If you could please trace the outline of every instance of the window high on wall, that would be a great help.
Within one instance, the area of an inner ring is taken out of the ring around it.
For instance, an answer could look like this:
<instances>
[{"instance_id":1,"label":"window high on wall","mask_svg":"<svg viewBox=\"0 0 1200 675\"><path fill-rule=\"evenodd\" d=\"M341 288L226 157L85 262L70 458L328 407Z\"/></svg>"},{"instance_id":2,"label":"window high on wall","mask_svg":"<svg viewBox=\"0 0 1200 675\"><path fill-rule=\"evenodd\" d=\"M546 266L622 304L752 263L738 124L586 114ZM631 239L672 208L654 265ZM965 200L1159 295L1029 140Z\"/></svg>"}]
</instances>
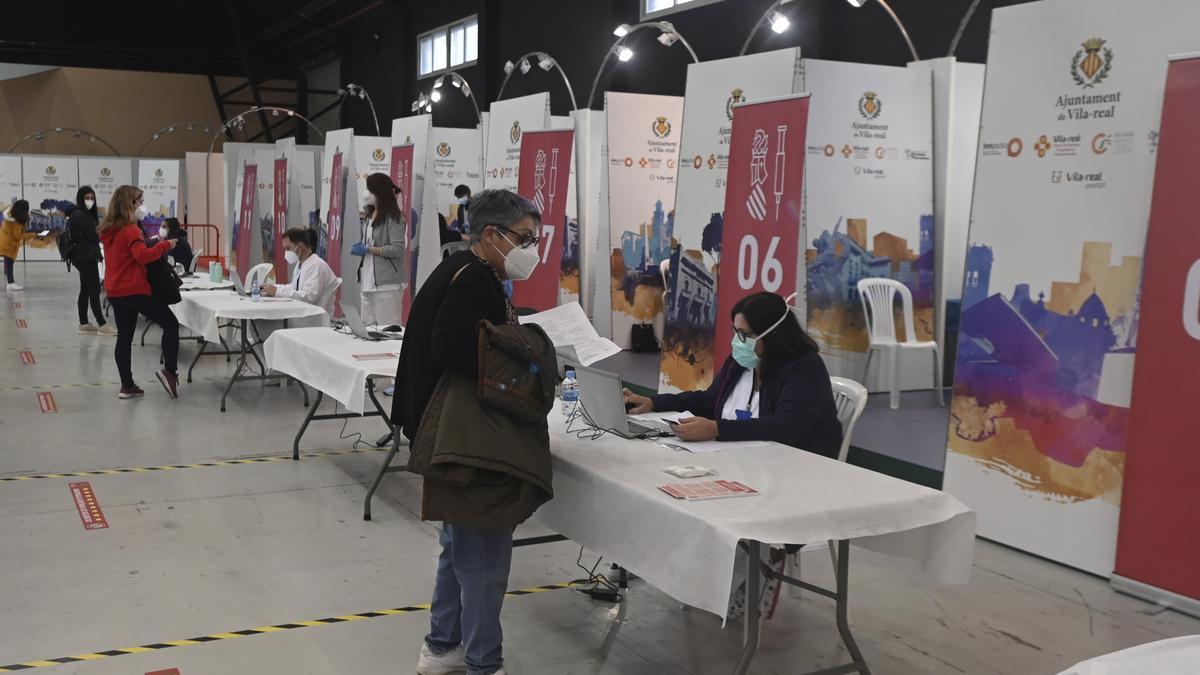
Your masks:
<instances>
[{"instance_id":1,"label":"window high on wall","mask_svg":"<svg viewBox=\"0 0 1200 675\"><path fill-rule=\"evenodd\" d=\"M715 3L722 0L642 0L641 7L641 17L643 21L650 19L656 19L669 14L697 7Z\"/></svg>"},{"instance_id":2,"label":"window high on wall","mask_svg":"<svg viewBox=\"0 0 1200 675\"><path fill-rule=\"evenodd\" d=\"M476 16L471 16L420 35L418 39L418 78L435 76L454 69L475 64L478 58L478 21Z\"/></svg>"}]
</instances>

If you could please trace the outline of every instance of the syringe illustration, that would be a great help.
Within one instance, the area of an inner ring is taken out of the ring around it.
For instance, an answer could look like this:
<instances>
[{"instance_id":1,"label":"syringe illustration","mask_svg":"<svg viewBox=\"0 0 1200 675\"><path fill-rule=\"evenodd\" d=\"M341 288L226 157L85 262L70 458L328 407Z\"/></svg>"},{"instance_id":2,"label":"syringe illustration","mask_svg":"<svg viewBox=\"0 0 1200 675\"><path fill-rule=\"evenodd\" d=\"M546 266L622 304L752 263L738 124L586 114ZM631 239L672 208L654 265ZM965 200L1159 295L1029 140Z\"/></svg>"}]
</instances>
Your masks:
<instances>
[{"instance_id":1,"label":"syringe illustration","mask_svg":"<svg viewBox=\"0 0 1200 675\"><path fill-rule=\"evenodd\" d=\"M782 195L784 190L785 161L786 157L785 147L786 135L788 129L788 125L779 125L777 128L777 146L775 157L774 193L775 201L775 222L779 223L779 213Z\"/></svg>"},{"instance_id":2,"label":"syringe illustration","mask_svg":"<svg viewBox=\"0 0 1200 675\"><path fill-rule=\"evenodd\" d=\"M556 194L557 176L557 165L559 153L559 148L552 148L551 152L550 175L548 189L549 202L545 212L552 212Z\"/></svg>"}]
</instances>

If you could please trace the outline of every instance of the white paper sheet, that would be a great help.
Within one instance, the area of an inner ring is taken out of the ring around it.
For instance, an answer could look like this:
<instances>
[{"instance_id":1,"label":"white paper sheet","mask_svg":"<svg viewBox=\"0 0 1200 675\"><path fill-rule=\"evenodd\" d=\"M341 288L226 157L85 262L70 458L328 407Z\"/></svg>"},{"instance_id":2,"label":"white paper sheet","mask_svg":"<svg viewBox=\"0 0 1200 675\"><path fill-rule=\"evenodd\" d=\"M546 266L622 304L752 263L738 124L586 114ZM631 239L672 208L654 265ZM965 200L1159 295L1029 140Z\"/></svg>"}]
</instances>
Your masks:
<instances>
[{"instance_id":1,"label":"white paper sheet","mask_svg":"<svg viewBox=\"0 0 1200 675\"><path fill-rule=\"evenodd\" d=\"M587 366L621 352L620 347L610 340L600 337L579 304L575 302L570 302L548 310L519 318L522 324L536 323L543 328L556 347L573 347L579 359L580 365Z\"/></svg>"},{"instance_id":2,"label":"white paper sheet","mask_svg":"<svg viewBox=\"0 0 1200 675\"><path fill-rule=\"evenodd\" d=\"M684 441L677 438L668 438L657 441L658 445L677 451L685 451L695 454L706 454L718 452L734 452L741 450L765 447L771 444L767 442L750 441L744 442L730 442L714 441L694 442Z\"/></svg>"}]
</instances>

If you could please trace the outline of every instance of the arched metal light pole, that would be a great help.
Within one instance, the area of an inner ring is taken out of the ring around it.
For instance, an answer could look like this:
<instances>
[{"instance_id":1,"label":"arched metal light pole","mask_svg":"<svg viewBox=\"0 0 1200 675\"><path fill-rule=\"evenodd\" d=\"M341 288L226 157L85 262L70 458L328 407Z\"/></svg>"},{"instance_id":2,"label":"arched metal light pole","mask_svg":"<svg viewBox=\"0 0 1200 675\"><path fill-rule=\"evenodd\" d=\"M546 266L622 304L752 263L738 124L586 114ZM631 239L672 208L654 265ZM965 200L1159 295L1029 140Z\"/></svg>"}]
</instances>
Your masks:
<instances>
[{"instance_id":1,"label":"arched metal light pole","mask_svg":"<svg viewBox=\"0 0 1200 675\"><path fill-rule=\"evenodd\" d=\"M342 102L344 106L346 97L356 97L361 100L365 100L369 106L372 114L376 131L378 137L381 133L378 119L373 101L366 89L359 85L350 83L338 89L338 93L342 98Z\"/></svg>"},{"instance_id":2,"label":"arched metal light pole","mask_svg":"<svg viewBox=\"0 0 1200 675\"><path fill-rule=\"evenodd\" d=\"M179 131L199 131L207 134L212 132L209 126L191 122L184 122L166 126L153 133L145 142L138 151L137 156L141 157L148 146L152 143L159 140L164 136Z\"/></svg>"},{"instance_id":3,"label":"arched metal light pole","mask_svg":"<svg viewBox=\"0 0 1200 675\"><path fill-rule=\"evenodd\" d=\"M665 46L670 47L677 41L682 43L688 51L694 62L699 62L699 58L689 43L674 27L670 22L664 21L638 23L637 25L621 24L614 32L617 38L604 57L595 77L588 99L587 106L591 108L603 72L612 57L616 55L619 61L627 61L633 57L633 51L624 45L627 37L643 29L656 29L661 32L657 40Z\"/></svg>"},{"instance_id":4,"label":"arched metal light pole","mask_svg":"<svg viewBox=\"0 0 1200 675\"><path fill-rule=\"evenodd\" d=\"M244 127L244 118L253 114L270 112L273 117L277 117L282 113L289 117L297 118L303 121L324 138L324 132L306 117L292 110L274 106L267 105L265 106L254 106L236 115L225 122L213 136L206 158L205 175L205 188L206 214L208 210L210 191L211 159L217 140L231 127Z\"/></svg>"},{"instance_id":5,"label":"arched metal light pole","mask_svg":"<svg viewBox=\"0 0 1200 675\"><path fill-rule=\"evenodd\" d=\"M919 61L921 60L907 30L895 12L886 0L875 0L891 18L896 25L907 45L914 61ZM873 0L847 0L853 7L860 8Z\"/></svg>"},{"instance_id":6,"label":"arched metal light pole","mask_svg":"<svg viewBox=\"0 0 1200 675\"><path fill-rule=\"evenodd\" d=\"M427 112L432 114L433 104L442 99L441 89L446 78L450 78L450 84L455 88L460 90L465 97L471 100L477 118L477 122L481 123L482 119L479 108L468 82L456 72L451 72L438 77L429 95L421 93L416 101L412 103L411 108L412 112Z\"/></svg>"},{"instance_id":7,"label":"arched metal light pole","mask_svg":"<svg viewBox=\"0 0 1200 675\"><path fill-rule=\"evenodd\" d=\"M518 59L516 66L512 60L506 62L504 66L505 75L496 97L497 102L501 99L506 85L515 71L519 69L522 75L528 73L532 67L530 59L536 57L538 61L538 67L547 72L555 68L560 74L568 92L573 110L578 110L576 99L569 79L556 60L547 53L534 51L524 55Z\"/></svg>"},{"instance_id":8,"label":"arched metal light pole","mask_svg":"<svg viewBox=\"0 0 1200 675\"><path fill-rule=\"evenodd\" d=\"M8 151L10 153L14 152L17 148L26 142L32 140L40 141L45 140L48 133L71 133L77 138L88 137L89 142L99 142L103 144L117 156L122 156L120 152L112 145L102 138L91 132L84 130L72 128L58 127L54 127L41 130L28 135L16 142Z\"/></svg>"},{"instance_id":9,"label":"arched metal light pole","mask_svg":"<svg viewBox=\"0 0 1200 675\"><path fill-rule=\"evenodd\" d=\"M782 6L794 0L776 0L768 8L754 25L742 46L739 55L745 55L754 37L762 27L769 26L776 33L782 33L790 27L790 20L781 10ZM904 25L886 0L876 0L897 26L907 45L914 61L921 60ZM853 7L860 8L872 0L847 0Z\"/></svg>"}]
</instances>

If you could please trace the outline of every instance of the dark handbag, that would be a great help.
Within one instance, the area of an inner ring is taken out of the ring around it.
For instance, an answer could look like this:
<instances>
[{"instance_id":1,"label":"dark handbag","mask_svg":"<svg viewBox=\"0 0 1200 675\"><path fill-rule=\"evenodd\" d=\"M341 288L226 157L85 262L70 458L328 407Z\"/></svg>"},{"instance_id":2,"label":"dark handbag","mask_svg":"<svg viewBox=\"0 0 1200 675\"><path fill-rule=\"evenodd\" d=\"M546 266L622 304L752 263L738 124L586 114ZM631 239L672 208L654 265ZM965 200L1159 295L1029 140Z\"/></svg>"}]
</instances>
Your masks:
<instances>
[{"instance_id":1,"label":"dark handbag","mask_svg":"<svg viewBox=\"0 0 1200 675\"><path fill-rule=\"evenodd\" d=\"M184 284L174 269L167 261L165 255L146 265L147 278L151 288L151 295L159 299L168 305L179 303L181 299L180 287Z\"/></svg>"}]
</instances>

